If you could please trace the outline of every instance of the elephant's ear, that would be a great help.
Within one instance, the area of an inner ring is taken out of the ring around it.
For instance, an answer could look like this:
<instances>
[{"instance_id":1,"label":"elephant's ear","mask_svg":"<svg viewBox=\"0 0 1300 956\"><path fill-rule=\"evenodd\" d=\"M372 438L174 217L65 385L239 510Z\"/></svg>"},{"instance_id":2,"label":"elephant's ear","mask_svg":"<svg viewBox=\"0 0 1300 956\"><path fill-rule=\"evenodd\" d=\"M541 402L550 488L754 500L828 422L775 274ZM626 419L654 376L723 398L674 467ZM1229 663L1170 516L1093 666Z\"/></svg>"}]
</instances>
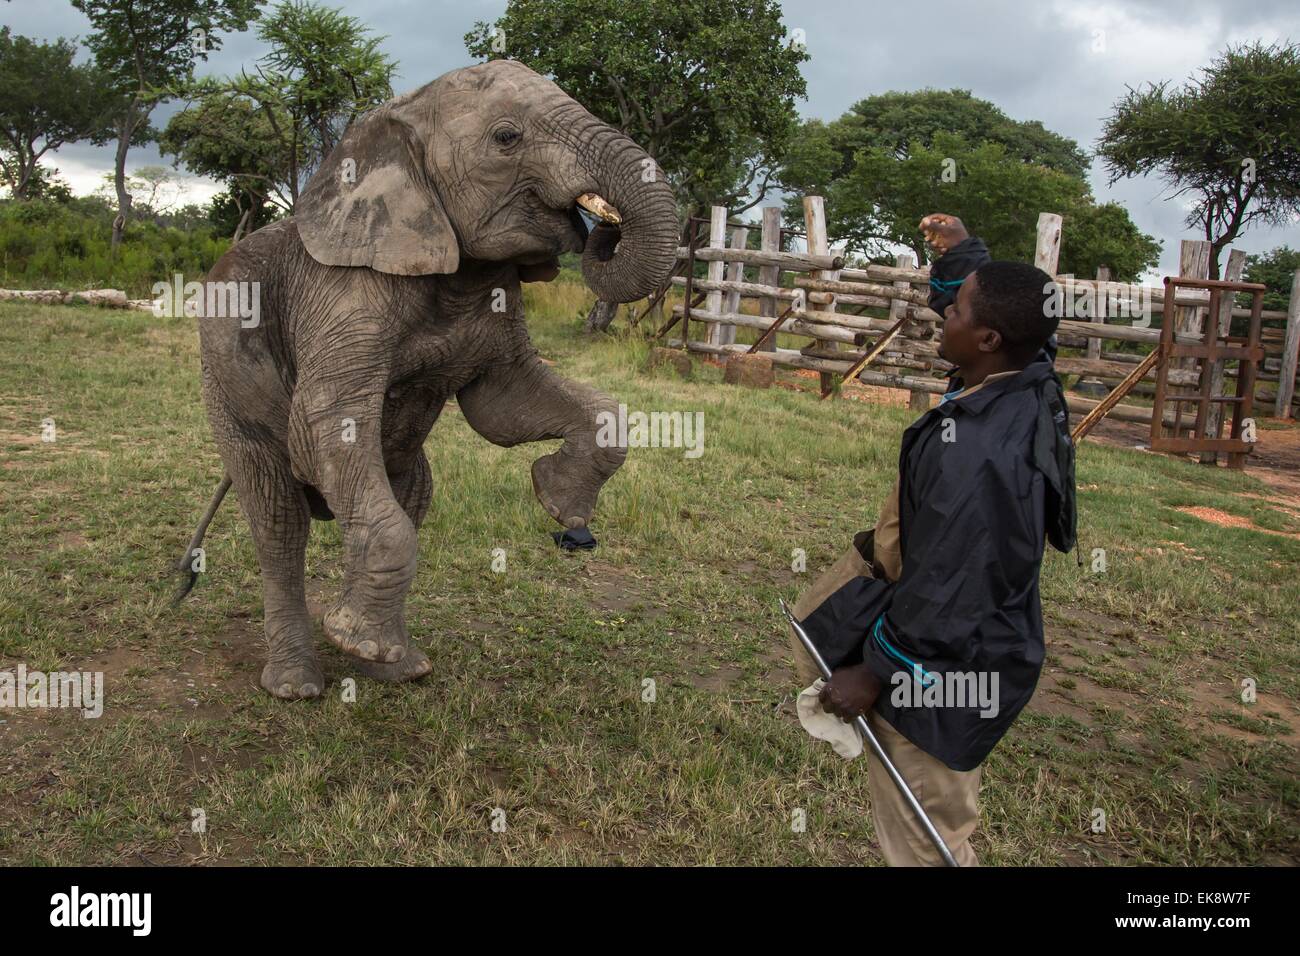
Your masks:
<instances>
[{"instance_id":1,"label":"elephant's ear","mask_svg":"<svg viewBox=\"0 0 1300 956\"><path fill-rule=\"evenodd\" d=\"M398 275L450 274L459 267L459 244L444 208L424 169L423 146L413 128L386 105L355 121L315 174L295 205L294 216L303 245L314 259L325 265L370 267L380 272Z\"/></svg>"}]
</instances>

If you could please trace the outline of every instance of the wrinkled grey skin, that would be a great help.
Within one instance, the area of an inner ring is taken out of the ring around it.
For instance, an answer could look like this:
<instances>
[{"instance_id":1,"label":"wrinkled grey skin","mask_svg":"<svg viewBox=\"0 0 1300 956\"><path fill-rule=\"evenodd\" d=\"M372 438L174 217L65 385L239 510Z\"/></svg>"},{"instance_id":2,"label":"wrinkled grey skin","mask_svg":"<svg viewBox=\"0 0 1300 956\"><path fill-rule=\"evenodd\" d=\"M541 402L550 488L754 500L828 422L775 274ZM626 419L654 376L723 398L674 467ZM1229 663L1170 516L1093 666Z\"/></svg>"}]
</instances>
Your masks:
<instances>
[{"instance_id":1,"label":"wrinkled grey skin","mask_svg":"<svg viewBox=\"0 0 1300 956\"><path fill-rule=\"evenodd\" d=\"M311 518L337 517L343 534L346 567L342 598L323 618L324 633L374 678L405 681L429 672L428 658L409 643L403 604L416 568L417 534L436 484L421 445L451 396L474 431L501 446L563 437L562 448L533 462L533 487L545 510L567 528L586 526L600 489L625 458L626 448L596 446L597 413L617 408L611 397L553 373L538 357L523 324L520 282L552 277L558 253L582 250L585 280L601 298L630 302L663 285L675 255L676 221L671 190L658 176L644 177L648 156L626 137L597 120L553 84L517 62L495 61L450 73L356 121L313 178L291 218L263 228L227 252L208 280L260 282L260 326L242 329L238 319L200 318L204 398L214 436L254 538L263 580L268 657L260 685L281 699L316 697L324 687L304 596L304 554ZM589 236L575 213L575 197L596 192L620 211L623 226L599 225ZM497 289L503 290L504 314L491 309ZM355 423L355 441L346 441L348 419Z\"/></svg>"}]
</instances>

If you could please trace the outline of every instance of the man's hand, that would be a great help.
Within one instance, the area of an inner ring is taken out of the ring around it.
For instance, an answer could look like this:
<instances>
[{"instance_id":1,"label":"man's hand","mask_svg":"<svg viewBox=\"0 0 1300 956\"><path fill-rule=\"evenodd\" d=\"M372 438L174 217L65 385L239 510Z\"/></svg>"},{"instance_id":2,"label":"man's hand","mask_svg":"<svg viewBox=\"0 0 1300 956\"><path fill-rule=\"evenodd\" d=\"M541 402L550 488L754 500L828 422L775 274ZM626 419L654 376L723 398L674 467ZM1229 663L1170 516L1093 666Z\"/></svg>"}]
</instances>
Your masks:
<instances>
[{"instance_id":1,"label":"man's hand","mask_svg":"<svg viewBox=\"0 0 1300 956\"><path fill-rule=\"evenodd\" d=\"M928 244L941 255L945 254L952 248L969 237L965 226L959 218L947 214L937 213L925 216L919 223L919 228Z\"/></svg>"},{"instance_id":2,"label":"man's hand","mask_svg":"<svg viewBox=\"0 0 1300 956\"><path fill-rule=\"evenodd\" d=\"M821 689L819 699L824 710L848 722L872 709L882 689L882 684L865 663L835 669L831 678Z\"/></svg>"}]
</instances>

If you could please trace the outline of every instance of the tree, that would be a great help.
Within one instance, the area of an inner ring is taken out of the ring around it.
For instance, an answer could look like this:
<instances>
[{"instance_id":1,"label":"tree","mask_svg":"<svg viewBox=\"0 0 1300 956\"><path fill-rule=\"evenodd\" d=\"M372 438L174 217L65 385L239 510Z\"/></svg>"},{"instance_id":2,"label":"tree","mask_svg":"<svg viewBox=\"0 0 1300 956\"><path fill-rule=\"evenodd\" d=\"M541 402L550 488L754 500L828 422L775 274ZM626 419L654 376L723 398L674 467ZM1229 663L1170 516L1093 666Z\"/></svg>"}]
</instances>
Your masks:
<instances>
[{"instance_id":1,"label":"tree","mask_svg":"<svg viewBox=\"0 0 1300 956\"><path fill-rule=\"evenodd\" d=\"M89 138L105 129L109 104L103 92L106 83L93 64L75 65L76 45L62 37L51 43L37 42L23 36L12 36L7 26L0 29L0 87L5 93L0 99L0 175L15 199L31 198L50 181L40 172L39 159L66 144Z\"/></svg>"},{"instance_id":2,"label":"tree","mask_svg":"<svg viewBox=\"0 0 1300 956\"><path fill-rule=\"evenodd\" d=\"M172 170L164 166L142 166L126 176L124 180L126 188L131 197L133 212L159 222L169 214L181 197L181 185ZM116 178L114 174L108 173L103 176L104 183L95 193L109 201L116 193Z\"/></svg>"},{"instance_id":3,"label":"tree","mask_svg":"<svg viewBox=\"0 0 1300 956\"><path fill-rule=\"evenodd\" d=\"M190 80L196 63L221 46L220 31L243 31L256 16L263 0L72 0L73 6L88 17L94 29L87 42L116 100L111 133L97 137L98 142L116 141L114 172L118 211L113 223L112 248L117 249L131 214L132 196L126 185L126 159L130 147L148 142L157 135L148 122L155 105L173 96L177 87Z\"/></svg>"},{"instance_id":4,"label":"tree","mask_svg":"<svg viewBox=\"0 0 1300 956\"><path fill-rule=\"evenodd\" d=\"M219 209L213 224L229 222L233 242L270 220L269 202L288 212L294 208L290 183L296 178L277 141L275 130L258 103L225 91L202 97L173 116L158 140L164 154L172 155L191 172L226 184L226 191L214 200L214 209ZM299 166L305 165L305 150L299 150ZM282 129L291 126L286 116L278 126Z\"/></svg>"},{"instance_id":5,"label":"tree","mask_svg":"<svg viewBox=\"0 0 1300 956\"><path fill-rule=\"evenodd\" d=\"M311 173L330 152L354 119L391 98L395 64L378 49L384 37L372 36L361 21L308 1L289 0L278 5L261 23L257 34L270 48L253 69L228 78L207 78L189 83L185 91L190 106L170 122L163 146L196 172L222 179L244 193L251 208L268 199L290 214Z\"/></svg>"},{"instance_id":6,"label":"tree","mask_svg":"<svg viewBox=\"0 0 1300 956\"><path fill-rule=\"evenodd\" d=\"M1294 250L1284 244L1263 254L1247 255L1243 278L1245 282L1260 283L1268 286L1269 290L1264 296L1263 308L1269 310L1287 310L1290 299L1294 273L1300 268L1300 250ZM1250 297L1243 295L1241 299L1244 305L1249 306Z\"/></svg>"},{"instance_id":7,"label":"tree","mask_svg":"<svg viewBox=\"0 0 1300 956\"><path fill-rule=\"evenodd\" d=\"M1096 204L1083 174L1084 158L1072 141L1043 129L1038 123L1016 124L991 105L972 100L962 90L950 95L924 91L918 94L893 94L862 101L846 116L830 124L810 120L782 172L782 183L792 190L825 195L829 233L851 251L878 256L900 245L912 248L921 263L928 254L916 225L925 214L940 211L958 216L987 243L994 257L1033 260L1038 214L1050 210L1063 216L1063 239L1058 266L1061 272L1092 276L1100 264L1110 267L1113 279L1132 280L1158 261L1160 244L1138 230L1121 206ZM884 101L880 115L889 122L868 121L864 112L876 98ZM797 198L786 206L791 218L803 218ZM943 128L949 122L968 131L956 134ZM916 135L910 142L899 139L907 131ZM976 121L987 123L987 138Z\"/></svg>"},{"instance_id":8,"label":"tree","mask_svg":"<svg viewBox=\"0 0 1300 956\"><path fill-rule=\"evenodd\" d=\"M1168 80L1129 92L1116 105L1099 141L1099 155L1105 160L1111 181L1158 172L1172 191L1170 198L1183 197L1191 201L1186 226L1198 229L1211 244L1210 278L1220 278L1220 252L1253 224L1278 224L1300 209L1300 44L1264 46L1258 42L1229 48L1182 88L1171 89Z\"/></svg>"},{"instance_id":9,"label":"tree","mask_svg":"<svg viewBox=\"0 0 1300 956\"><path fill-rule=\"evenodd\" d=\"M821 148L831 151L822 158L838 157L836 166L803 168L801 174L845 175L851 170L856 153L868 148L881 148L901 160L907 158L914 143L929 147L940 134L954 134L969 143L991 143L1001 145L1011 161L1047 167L1083 179L1089 171L1089 156L1072 140L1048 130L1038 121L1017 121L1005 115L994 103L976 98L967 89L942 90L928 89L909 92L893 91L864 98L853 105L841 118L824 126L827 141ZM800 171L800 165L787 163L787 174Z\"/></svg>"},{"instance_id":10,"label":"tree","mask_svg":"<svg viewBox=\"0 0 1300 956\"><path fill-rule=\"evenodd\" d=\"M515 59L548 76L599 119L623 131L655 159L684 205L735 204L749 195L748 208L760 201L773 181L774 169L797 127L794 98L807 95L799 64L810 58L802 46L787 36L777 0L679 0L671 4L653 0L509 0L505 14L493 24L478 22L464 40L469 51L478 57Z\"/></svg>"}]
</instances>

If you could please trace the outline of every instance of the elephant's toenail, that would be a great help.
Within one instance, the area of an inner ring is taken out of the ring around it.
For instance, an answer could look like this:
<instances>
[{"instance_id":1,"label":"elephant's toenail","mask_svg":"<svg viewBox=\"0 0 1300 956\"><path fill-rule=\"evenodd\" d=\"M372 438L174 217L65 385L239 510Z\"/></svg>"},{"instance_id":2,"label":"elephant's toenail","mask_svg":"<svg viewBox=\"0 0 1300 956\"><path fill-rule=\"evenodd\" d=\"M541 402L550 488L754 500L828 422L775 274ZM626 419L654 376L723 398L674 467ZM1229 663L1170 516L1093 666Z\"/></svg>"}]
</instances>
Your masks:
<instances>
[{"instance_id":1,"label":"elephant's toenail","mask_svg":"<svg viewBox=\"0 0 1300 956\"><path fill-rule=\"evenodd\" d=\"M379 660L379 649L377 643L371 640L364 640L357 644L355 650L356 655L367 660Z\"/></svg>"},{"instance_id":2,"label":"elephant's toenail","mask_svg":"<svg viewBox=\"0 0 1300 956\"><path fill-rule=\"evenodd\" d=\"M316 697L320 692L319 688L313 684L305 684L298 690L301 697Z\"/></svg>"},{"instance_id":3,"label":"elephant's toenail","mask_svg":"<svg viewBox=\"0 0 1300 956\"><path fill-rule=\"evenodd\" d=\"M406 648L399 646L392 646L387 652L385 658L385 662L390 663L394 663L403 659L406 654Z\"/></svg>"}]
</instances>

